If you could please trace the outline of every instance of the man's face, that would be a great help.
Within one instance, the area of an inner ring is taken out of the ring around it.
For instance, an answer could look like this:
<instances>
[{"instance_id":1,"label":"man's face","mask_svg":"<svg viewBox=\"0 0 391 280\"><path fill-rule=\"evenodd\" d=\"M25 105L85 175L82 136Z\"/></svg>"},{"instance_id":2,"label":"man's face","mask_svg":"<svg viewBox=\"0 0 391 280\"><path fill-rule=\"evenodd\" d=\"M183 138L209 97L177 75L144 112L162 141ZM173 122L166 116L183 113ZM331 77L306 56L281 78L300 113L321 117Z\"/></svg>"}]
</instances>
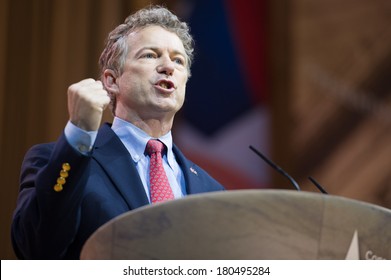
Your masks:
<instances>
[{"instance_id":1,"label":"man's face","mask_svg":"<svg viewBox=\"0 0 391 280\"><path fill-rule=\"evenodd\" d=\"M135 118L139 118L143 120L153 118L173 118L175 114L182 106L184 102L186 83L188 78L187 63L183 44L177 35L159 26L149 26L130 34L127 41L129 47L128 52L121 76L117 78L117 83L119 87L119 92L117 96L117 106L116 115L126 120L131 121Z\"/></svg>"}]
</instances>

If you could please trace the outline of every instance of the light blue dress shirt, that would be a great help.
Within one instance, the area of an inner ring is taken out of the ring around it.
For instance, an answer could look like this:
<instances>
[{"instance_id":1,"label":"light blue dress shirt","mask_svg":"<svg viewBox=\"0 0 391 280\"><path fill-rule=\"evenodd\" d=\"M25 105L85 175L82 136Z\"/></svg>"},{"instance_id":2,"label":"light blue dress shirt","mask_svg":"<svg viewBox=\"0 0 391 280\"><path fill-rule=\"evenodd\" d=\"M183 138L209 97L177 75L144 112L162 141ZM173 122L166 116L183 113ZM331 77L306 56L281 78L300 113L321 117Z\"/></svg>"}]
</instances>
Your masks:
<instances>
[{"instance_id":1,"label":"light blue dress shirt","mask_svg":"<svg viewBox=\"0 0 391 280\"><path fill-rule=\"evenodd\" d=\"M139 174L149 201L150 199L149 176L148 171L150 158L145 152L146 145L149 140L152 139L147 133L130 123L119 118L115 117L111 128L115 132L129 152L135 164L137 170ZM163 165L167 175L169 182L174 194L175 198L183 197L186 193L185 181L183 173L178 163L172 150L173 145L171 131L158 139L167 146L167 153L163 155ZM80 152L86 154L92 149L97 135L97 131L88 132L81 129L74 125L69 121L66 126L64 133L70 145Z\"/></svg>"}]
</instances>

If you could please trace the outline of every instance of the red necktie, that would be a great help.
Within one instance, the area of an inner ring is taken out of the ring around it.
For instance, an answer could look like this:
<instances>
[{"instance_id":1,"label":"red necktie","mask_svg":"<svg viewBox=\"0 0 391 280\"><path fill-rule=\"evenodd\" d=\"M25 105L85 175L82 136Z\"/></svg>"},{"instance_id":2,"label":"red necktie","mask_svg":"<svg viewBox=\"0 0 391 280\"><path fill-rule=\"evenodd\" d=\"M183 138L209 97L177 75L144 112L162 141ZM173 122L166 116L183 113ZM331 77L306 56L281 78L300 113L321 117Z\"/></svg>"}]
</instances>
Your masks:
<instances>
[{"instance_id":1,"label":"red necktie","mask_svg":"<svg viewBox=\"0 0 391 280\"><path fill-rule=\"evenodd\" d=\"M148 155L150 155L149 175L151 200L152 203L161 202L167 200L174 199L174 196L168 180L167 176L163 167L162 158L162 152L165 146L160 141L152 139L148 141L146 150Z\"/></svg>"}]
</instances>

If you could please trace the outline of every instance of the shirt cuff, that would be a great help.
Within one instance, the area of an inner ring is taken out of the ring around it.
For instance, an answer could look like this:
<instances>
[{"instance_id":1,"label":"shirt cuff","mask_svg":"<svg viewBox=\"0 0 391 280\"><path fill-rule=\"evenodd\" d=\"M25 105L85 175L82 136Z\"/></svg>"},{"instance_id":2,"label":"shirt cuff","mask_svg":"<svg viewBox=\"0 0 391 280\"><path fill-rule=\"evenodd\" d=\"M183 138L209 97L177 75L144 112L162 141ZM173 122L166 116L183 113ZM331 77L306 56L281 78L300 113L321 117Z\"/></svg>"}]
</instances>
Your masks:
<instances>
[{"instance_id":1,"label":"shirt cuff","mask_svg":"<svg viewBox=\"0 0 391 280\"><path fill-rule=\"evenodd\" d=\"M64 133L67 140L70 145L76 150L85 155L86 155L91 151L96 139L98 131L86 131L76 126L70 121L69 120L64 130Z\"/></svg>"}]
</instances>

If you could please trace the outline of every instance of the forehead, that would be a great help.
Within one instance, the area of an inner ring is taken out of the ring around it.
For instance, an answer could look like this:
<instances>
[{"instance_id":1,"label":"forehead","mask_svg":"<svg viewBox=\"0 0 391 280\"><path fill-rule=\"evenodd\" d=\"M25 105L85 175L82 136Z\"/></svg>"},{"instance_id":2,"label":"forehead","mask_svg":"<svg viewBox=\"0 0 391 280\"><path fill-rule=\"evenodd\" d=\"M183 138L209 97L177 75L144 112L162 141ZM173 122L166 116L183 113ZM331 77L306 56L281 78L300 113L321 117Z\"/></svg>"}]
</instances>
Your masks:
<instances>
[{"instance_id":1,"label":"forehead","mask_svg":"<svg viewBox=\"0 0 391 280\"><path fill-rule=\"evenodd\" d=\"M176 51L185 54L185 52L183 44L179 37L174 33L163 28L159 26L147 26L147 27L137 30L129 34L127 40L130 52L137 51L142 48L159 48L168 49L171 51Z\"/></svg>"}]
</instances>

